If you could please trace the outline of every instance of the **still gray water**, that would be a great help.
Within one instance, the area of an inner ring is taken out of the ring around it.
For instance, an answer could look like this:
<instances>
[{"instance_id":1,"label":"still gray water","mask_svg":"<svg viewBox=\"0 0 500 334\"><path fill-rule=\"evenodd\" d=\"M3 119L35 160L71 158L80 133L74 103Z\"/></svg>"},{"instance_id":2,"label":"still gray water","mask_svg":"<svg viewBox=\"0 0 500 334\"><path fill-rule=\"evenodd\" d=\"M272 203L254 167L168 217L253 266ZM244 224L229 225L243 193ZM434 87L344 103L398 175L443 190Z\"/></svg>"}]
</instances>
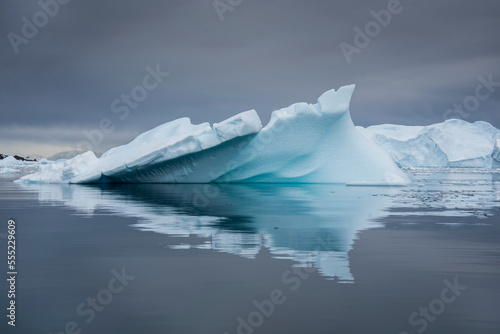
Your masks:
<instances>
[{"instance_id":1,"label":"still gray water","mask_svg":"<svg viewBox=\"0 0 500 334\"><path fill-rule=\"evenodd\" d=\"M397 333L500 333L500 173L489 170L469 169L407 170L414 183L407 187L347 187L343 185L223 184L192 185L142 184L89 186L48 184L18 185L5 175L0 181L1 249L7 255L8 219L16 221L16 327L10 327L4 314L1 332L37 333ZM2 286L2 304L8 306L6 281Z\"/></svg>"}]
</instances>

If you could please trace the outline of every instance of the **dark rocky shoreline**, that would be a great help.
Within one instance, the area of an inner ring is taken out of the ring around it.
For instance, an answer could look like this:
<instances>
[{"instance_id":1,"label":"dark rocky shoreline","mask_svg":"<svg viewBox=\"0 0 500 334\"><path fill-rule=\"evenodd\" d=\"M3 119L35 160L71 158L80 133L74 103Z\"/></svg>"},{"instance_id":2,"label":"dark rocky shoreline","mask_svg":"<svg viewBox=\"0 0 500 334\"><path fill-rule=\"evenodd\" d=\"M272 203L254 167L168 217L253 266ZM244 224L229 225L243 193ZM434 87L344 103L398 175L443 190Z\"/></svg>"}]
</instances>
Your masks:
<instances>
[{"instance_id":1,"label":"dark rocky shoreline","mask_svg":"<svg viewBox=\"0 0 500 334\"><path fill-rule=\"evenodd\" d=\"M29 159L16 155L13 156L16 160L21 161L29 161L33 162L38 160L36 159ZM0 160L2 160L8 157L9 155L0 154Z\"/></svg>"}]
</instances>

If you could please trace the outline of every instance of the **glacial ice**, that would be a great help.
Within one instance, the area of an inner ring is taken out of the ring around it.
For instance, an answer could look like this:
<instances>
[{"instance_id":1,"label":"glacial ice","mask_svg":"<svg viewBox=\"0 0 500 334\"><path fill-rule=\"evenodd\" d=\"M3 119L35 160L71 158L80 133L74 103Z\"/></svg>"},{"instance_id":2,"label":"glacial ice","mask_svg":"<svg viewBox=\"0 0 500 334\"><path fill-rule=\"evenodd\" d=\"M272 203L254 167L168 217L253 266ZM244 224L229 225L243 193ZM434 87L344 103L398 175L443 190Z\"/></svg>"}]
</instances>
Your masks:
<instances>
[{"instance_id":1,"label":"glacial ice","mask_svg":"<svg viewBox=\"0 0 500 334\"><path fill-rule=\"evenodd\" d=\"M244 112L212 126L208 123L193 125L189 118L181 118L161 125L140 135L128 144L111 149L98 159L91 151L71 159L40 167L39 172L22 177L19 182L80 183L198 183L219 182L306 183L334 183L364 185L404 185L410 182L408 178L396 165L388 154L357 131L350 117L349 106L355 85L341 87L338 91L330 90L320 96L317 104L298 103L273 112L269 123L263 128L259 117L254 110Z\"/></svg>"},{"instance_id":2,"label":"glacial ice","mask_svg":"<svg viewBox=\"0 0 500 334\"><path fill-rule=\"evenodd\" d=\"M17 174L22 173L21 170L7 167L0 167L0 175L6 175Z\"/></svg>"},{"instance_id":3,"label":"glacial ice","mask_svg":"<svg viewBox=\"0 0 500 334\"><path fill-rule=\"evenodd\" d=\"M456 119L451 119L442 123L426 126L381 125L371 126L367 128L357 127L361 133L387 151L396 163L401 167L465 167L488 168L498 168L500 160L499 142L500 138L500 131L487 122L479 121L472 123Z\"/></svg>"},{"instance_id":4,"label":"glacial ice","mask_svg":"<svg viewBox=\"0 0 500 334\"><path fill-rule=\"evenodd\" d=\"M21 161L16 159L12 156L8 156L5 158L0 160L0 167L7 167L20 166L30 164L30 162Z\"/></svg>"},{"instance_id":5,"label":"glacial ice","mask_svg":"<svg viewBox=\"0 0 500 334\"><path fill-rule=\"evenodd\" d=\"M15 159L13 156L8 156L3 159L0 159L0 175L7 176L19 174L27 172L31 172L38 167L39 164L43 162L44 163L46 162L46 158L36 162L30 161L24 161Z\"/></svg>"}]
</instances>

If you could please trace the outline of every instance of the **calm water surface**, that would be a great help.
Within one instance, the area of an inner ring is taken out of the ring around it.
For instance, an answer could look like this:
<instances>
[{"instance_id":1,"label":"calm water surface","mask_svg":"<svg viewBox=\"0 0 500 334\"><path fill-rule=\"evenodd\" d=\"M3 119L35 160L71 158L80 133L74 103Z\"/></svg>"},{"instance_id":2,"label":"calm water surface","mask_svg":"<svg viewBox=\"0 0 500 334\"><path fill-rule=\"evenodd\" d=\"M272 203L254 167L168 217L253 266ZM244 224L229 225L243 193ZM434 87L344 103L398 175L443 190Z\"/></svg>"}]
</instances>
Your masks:
<instances>
[{"instance_id":1,"label":"calm water surface","mask_svg":"<svg viewBox=\"0 0 500 334\"><path fill-rule=\"evenodd\" d=\"M12 182L13 177L3 176L0 180L0 247L5 263L7 254L7 220L15 219L17 244L16 327L7 326L6 309L0 329L2 333L373 333L500 333L500 175L489 170L407 170L414 183L408 187L348 187L341 185L226 185L20 185ZM8 305L6 281L1 290L2 305Z\"/></svg>"}]
</instances>

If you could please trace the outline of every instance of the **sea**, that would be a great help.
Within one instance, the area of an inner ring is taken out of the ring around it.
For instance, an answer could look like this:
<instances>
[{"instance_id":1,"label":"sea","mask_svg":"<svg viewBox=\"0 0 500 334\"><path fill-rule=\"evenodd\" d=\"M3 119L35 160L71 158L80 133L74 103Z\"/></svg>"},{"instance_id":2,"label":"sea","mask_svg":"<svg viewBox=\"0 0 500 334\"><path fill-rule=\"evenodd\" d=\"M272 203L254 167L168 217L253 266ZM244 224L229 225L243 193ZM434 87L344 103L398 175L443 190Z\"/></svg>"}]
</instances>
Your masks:
<instances>
[{"instance_id":1,"label":"sea","mask_svg":"<svg viewBox=\"0 0 500 334\"><path fill-rule=\"evenodd\" d=\"M0 293L3 314L0 333L135 333L215 333L219 334L368 333L401 334L426 333L500 333L500 170L465 168L405 169L413 184L404 187L352 186L337 184L115 184L93 185L61 184L21 184L13 182L20 174L0 175L0 255L4 277Z\"/></svg>"}]
</instances>

